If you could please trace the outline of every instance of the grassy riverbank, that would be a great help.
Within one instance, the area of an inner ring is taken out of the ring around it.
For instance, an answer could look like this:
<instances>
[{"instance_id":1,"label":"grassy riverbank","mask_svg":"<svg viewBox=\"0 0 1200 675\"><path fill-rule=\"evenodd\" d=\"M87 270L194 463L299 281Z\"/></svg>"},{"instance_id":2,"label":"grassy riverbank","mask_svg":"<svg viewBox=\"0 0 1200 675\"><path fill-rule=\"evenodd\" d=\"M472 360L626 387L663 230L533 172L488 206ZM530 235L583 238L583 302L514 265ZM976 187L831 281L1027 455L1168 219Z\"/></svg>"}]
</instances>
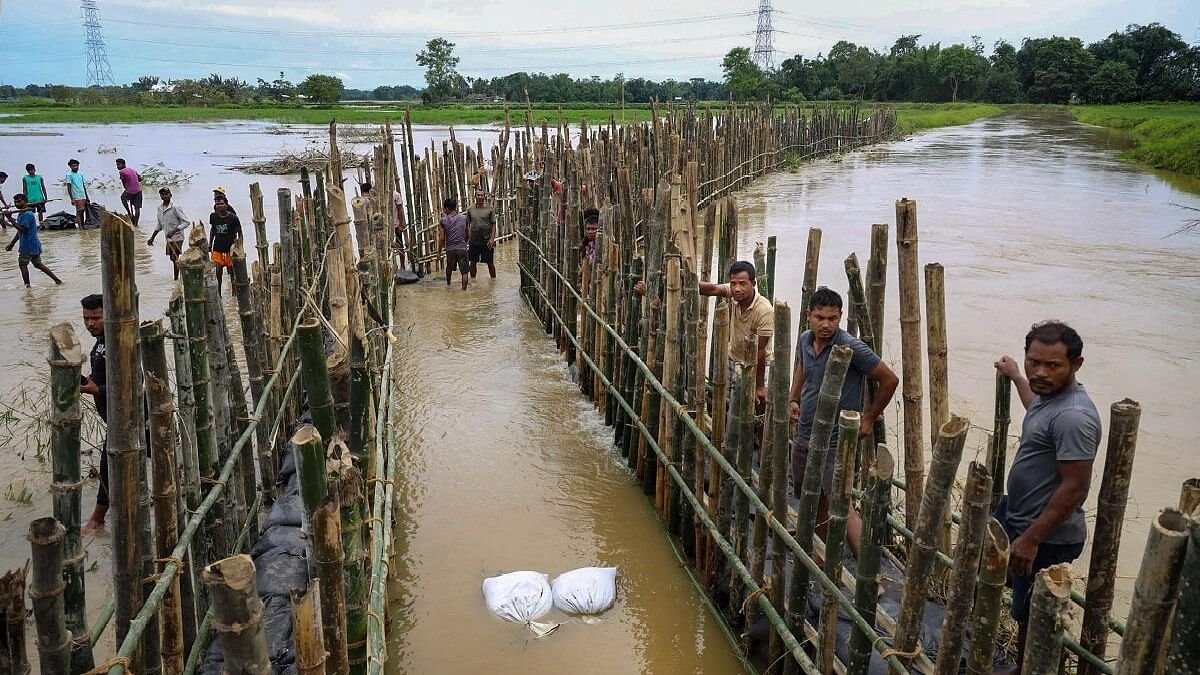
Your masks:
<instances>
[{"instance_id":1,"label":"grassy riverbank","mask_svg":"<svg viewBox=\"0 0 1200 675\"><path fill-rule=\"evenodd\" d=\"M1070 112L1081 122L1128 131L1134 147L1124 152L1122 157L1154 167L1200 177L1200 103L1163 103L1155 104L1084 105L1069 107Z\"/></svg>"},{"instance_id":2,"label":"grassy riverbank","mask_svg":"<svg viewBox=\"0 0 1200 675\"><path fill-rule=\"evenodd\" d=\"M895 107L897 112L898 122L903 133L912 133L934 128L967 124L975 120L1000 114L1006 110L1005 106L991 104L969 103L896 103Z\"/></svg>"}]
</instances>

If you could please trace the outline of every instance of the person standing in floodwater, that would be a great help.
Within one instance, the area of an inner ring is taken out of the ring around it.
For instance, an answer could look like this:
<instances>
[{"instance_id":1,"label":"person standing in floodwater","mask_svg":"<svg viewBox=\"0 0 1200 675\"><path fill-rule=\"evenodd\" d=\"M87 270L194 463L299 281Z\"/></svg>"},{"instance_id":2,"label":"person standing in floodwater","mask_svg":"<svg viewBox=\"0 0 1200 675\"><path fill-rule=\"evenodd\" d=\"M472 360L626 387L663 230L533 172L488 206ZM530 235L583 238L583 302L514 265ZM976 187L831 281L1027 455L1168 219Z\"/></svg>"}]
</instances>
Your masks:
<instances>
[{"instance_id":1,"label":"person standing in floodwater","mask_svg":"<svg viewBox=\"0 0 1200 675\"><path fill-rule=\"evenodd\" d=\"M437 241L438 251L445 251L446 277L446 285L450 285L452 273L456 267L460 273L462 290L466 290L468 286L469 274L468 249L468 221L466 216L458 211L457 199L449 198L443 202L444 212L440 220L437 235Z\"/></svg>"},{"instance_id":2,"label":"person standing in floodwater","mask_svg":"<svg viewBox=\"0 0 1200 675\"><path fill-rule=\"evenodd\" d=\"M875 395L862 415L859 433L859 440L871 437L875 423L891 401L900 380L885 362L861 340L839 327L844 309L841 295L826 287L820 287L812 295L806 313L809 328L799 338L800 353L797 359L789 394L789 415L798 425L791 451L793 497L800 497L819 392L833 346L848 346L854 351L842 388L838 410L860 411L863 407L865 382L868 377L878 383ZM822 490L818 501L817 530L822 538L826 537L828 516L837 452L838 434L831 435L822 475ZM847 537L856 556L861 538L862 521L857 511L850 507Z\"/></svg>"},{"instance_id":3,"label":"person standing in floodwater","mask_svg":"<svg viewBox=\"0 0 1200 675\"><path fill-rule=\"evenodd\" d=\"M38 235L38 223L25 195L21 193L13 196L14 207L20 210L15 221L6 212L5 217L16 227L18 234L6 247L6 251L10 251L19 241L19 268L26 289L31 287L28 267L30 263L49 277L58 285L64 284L41 260L42 248Z\"/></svg>"},{"instance_id":4,"label":"person standing in floodwater","mask_svg":"<svg viewBox=\"0 0 1200 675\"><path fill-rule=\"evenodd\" d=\"M68 163L69 171L65 176L68 198L76 210L76 222L78 227L84 228L86 208L89 200L85 176L79 171L80 163L78 159L71 159Z\"/></svg>"},{"instance_id":5,"label":"person standing in floodwater","mask_svg":"<svg viewBox=\"0 0 1200 675\"><path fill-rule=\"evenodd\" d=\"M91 294L81 299L83 321L86 329L96 340L89 354L90 375L83 380L80 389L81 393L93 396L97 413L106 426L107 424L107 399L106 356L103 317L103 297L99 294ZM93 513L81 530L81 534L90 535L103 526L109 506L109 499L107 465L106 435L100 450L101 454L99 470L99 488Z\"/></svg>"},{"instance_id":6,"label":"person standing in floodwater","mask_svg":"<svg viewBox=\"0 0 1200 675\"><path fill-rule=\"evenodd\" d=\"M467 213L470 229L470 238L468 250L468 255L470 270L470 277L475 279L477 272L477 265L480 261L486 264L491 278L496 278L496 271L494 263L494 250L497 233L495 217L493 208L485 206L486 193L478 189L475 193L475 206L471 207Z\"/></svg>"},{"instance_id":7,"label":"person standing in floodwater","mask_svg":"<svg viewBox=\"0 0 1200 675\"><path fill-rule=\"evenodd\" d=\"M157 225L146 244L152 246L159 232L165 232L166 246L166 255L171 260L173 267L174 279L179 280L179 269L176 261L182 253L184 238L184 232L189 225L189 221L181 208L176 204L172 203L172 193L168 188L164 187L159 190L161 202L157 210Z\"/></svg>"},{"instance_id":8,"label":"person standing in floodwater","mask_svg":"<svg viewBox=\"0 0 1200 675\"><path fill-rule=\"evenodd\" d=\"M115 162L123 189L120 199L122 204L135 227L138 225L143 201L141 178L140 174L132 168L127 166L124 159L118 158Z\"/></svg>"},{"instance_id":9,"label":"person standing in floodwater","mask_svg":"<svg viewBox=\"0 0 1200 675\"><path fill-rule=\"evenodd\" d=\"M31 206L35 208L38 224L42 223L44 218L47 195L44 178L37 174L35 165L30 163L25 166L26 174L23 178L23 192L26 196ZM77 225L82 226L82 222Z\"/></svg>"},{"instance_id":10,"label":"person standing in floodwater","mask_svg":"<svg viewBox=\"0 0 1200 675\"><path fill-rule=\"evenodd\" d=\"M2 187L0 187L0 206L7 209L10 205L4 196ZM8 175L6 172L0 171L0 186L2 186L7 181Z\"/></svg>"},{"instance_id":11,"label":"person standing in floodwater","mask_svg":"<svg viewBox=\"0 0 1200 675\"><path fill-rule=\"evenodd\" d=\"M229 208L228 202L223 198L218 198L214 205L214 211L210 216L210 256L212 261L216 266L217 291L219 295L222 284L222 273L225 268L232 268L231 250L234 244L242 238L242 228L239 218Z\"/></svg>"},{"instance_id":12,"label":"person standing in floodwater","mask_svg":"<svg viewBox=\"0 0 1200 675\"><path fill-rule=\"evenodd\" d=\"M1102 434L1101 417L1076 374L1083 364L1083 342L1077 331L1059 321L1046 321L1034 324L1025 337L1024 377L1016 361L1005 354L994 363L997 370L1011 380L1026 411L1018 450L1007 479L1007 493L998 504L995 516L1004 527L1011 541L1009 581L1013 589L1012 617L1019 623L1017 669L997 672L1020 673L1026 639L1034 577L1039 571L1056 564L1073 562L1081 553L1086 542L1087 528L1082 505L1088 494L1094 461Z\"/></svg>"}]
</instances>

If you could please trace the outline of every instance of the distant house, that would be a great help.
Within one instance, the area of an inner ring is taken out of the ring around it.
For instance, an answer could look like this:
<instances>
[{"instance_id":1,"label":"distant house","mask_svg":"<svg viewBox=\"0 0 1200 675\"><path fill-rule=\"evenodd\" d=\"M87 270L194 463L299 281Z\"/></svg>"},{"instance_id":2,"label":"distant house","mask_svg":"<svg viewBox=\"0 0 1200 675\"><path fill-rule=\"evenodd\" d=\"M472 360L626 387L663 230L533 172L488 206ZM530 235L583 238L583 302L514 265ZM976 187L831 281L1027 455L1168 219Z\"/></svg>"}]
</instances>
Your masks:
<instances>
[{"instance_id":1,"label":"distant house","mask_svg":"<svg viewBox=\"0 0 1200 675\"><path fill-rule=\"evenodd\" d=\"M177 87L173 82L169 81L167 82L160 82L150 87L149 91L154 94L169 93L173 93Z\"/></svg>"}]
</instances>

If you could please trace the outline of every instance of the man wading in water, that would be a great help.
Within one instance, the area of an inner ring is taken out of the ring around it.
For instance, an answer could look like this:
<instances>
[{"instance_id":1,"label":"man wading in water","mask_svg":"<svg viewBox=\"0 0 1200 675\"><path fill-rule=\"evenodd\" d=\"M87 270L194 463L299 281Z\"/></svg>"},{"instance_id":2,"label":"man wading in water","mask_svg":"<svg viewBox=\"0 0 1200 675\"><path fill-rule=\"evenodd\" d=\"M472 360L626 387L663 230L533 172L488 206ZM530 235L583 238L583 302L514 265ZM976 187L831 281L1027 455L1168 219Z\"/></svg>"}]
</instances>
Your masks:
<instances>
[{"instance_id":1,"label":"man wading in water","mask_svg":"<svg viewBox=\"0 0 1200 675\"><path fill-rule=\"evenodd\" d=\"M13 199L14 206L19 212L14 222L6 212L4 216L18 229L18 234L5 248L10 252L15 244L20 243L19 252L19 268L26 289L31 287L28 266L32 262L33 266L48 276L59 286L63 283L41 260L42 247L38 235L38 225L33 212L24 194L16 194Z\"/></svg>"},{"instance_id":2,"label":"man wading in water","mask_svg":"<svg viewBox=\"0 0 1200 675\"><path fill-rule=\"evenodd\" d=\"M469 273L468 250L468 222L465 215L457 211L457 201L453 198L449 198L444 201L444 214L441 218L437 232L437 241L438 251L445 251L446 277L446 285L450 285L452 273L456 267L460 273L462 290L466 290L468 286Z\"/></svg>"},{"instance_id":3,"label":"man wading in water","mask_svg":"<svg viewBox=\"0 0 1200 675\"><path fill-rule=\"evenodd\" d=\"M232 268L232 258L230 253L235 242L242 238L242 229L239 218L231 211L227 201L222 197L217 198L214 204L214 211L210 216L210 258L216 266L217 291L219 295L222 285L222 273L225 268Z\"/></svg>"},{"instance_id":4,"label":"man wading in water","mask_svg":"<svg viewBox=\"0 0 1200 675\"><path fill-rule=\"evenodd\" d=\"M998 673L1020 673L1027 633L1032 589L1036 572L1053 565L1076 560L1085 545L1087 531L1082 505L1089 491L1093 462L1101 439L1101 418L1083 385L1074 378L1083 363L1083 341L1075 330L1059 321L1045 321L1034 325L1025 337L1024 378L1016 361L1005 355L995 362L996 369L1013 382L1026 412L1018 452L1008 475L1007 492L997 507L996 518L1004 527L1012 543L1008 573L1013 592L1012 615L1019 625L1017 669Z\"/></svg>"},{"instance_id":5,"label":"man wading in water","mask_svg":"<svg viewBox=\"0 0 1200 675\"><path fill-rule=\"evenodd\" d=\"M141 210L143 202L142 186L140 182L141 177L135 169L126 166L125 160L120 158L115 161L123 188L120 200L135 228L139 223Z\"/></svg>"},{"instance_id":6,"label":"man wading in water","mask_svg":"<svg viewBox=\"0 0 1200 675\"><path fill-rule=\"evenodd\" d=\"M497 234L494 210L490 207L484 207L486 194L481 190L476 190L475 195L475 206L469 209L467 213L470 229L470 238L468 250L468 255L470 270L470 277L475 279L477 272L477 265L480 261L486 264L491 278L496 278L496 271L494 263L494 247Z\"/></svg>"},{"instance_id":7,"label":"man wading in water","mask_svg":"<svg viewBox=\"0 0 1200 675\"><path fill-rule=\"evenodd\" d=\"M68 162L69 172L65 175L68 197L75 208L77 226L81 228L85 227L85 212L89 199L85 176L79 171L80 163L77 159L73 159Z\"/></svg>"},{"instance_id":8,"label":"man wading in water","mask_svg":"<svg viewBox=\"0 0 1200 675\"><path fill-rule=\"evenodd\" d=\"M853 350L850 366L842 386L839 410L861 411L863 406L865 377L878 382L875 395L861 418L859 440L872 437L874 425L890 401L899 383L897 376L863 341L840 328L844 302L837 292L822 286L813 293L806 312L809 328L799 337L800 353L793 376L789 396L789 415L798 425L791 452L793 495L799 499L804 477L812 426L820 389L833 345L848 346ZM817 531L823 539L827 533L828 512L833 484L838 438L835 432L830 439L822 480L822 491L818 502ZM862 521L857 511L851 507L847 527L847 538L856 556L861 538Z\"/></svg>"},{"instance_id":9,"label":"man wading in water","mask_svg":"<svg viewBox=\"0 0 1200 675\"><path fill-rule=\"evenodd\" d=\"M179 280L179 271L177 260L182 252L184 240L184 232L189 224L186 216L180 207L172 202L172 194L168 188L164 187L159 190L159 194L162 201L157 210L157 225L146 244L152 246L159 232L165 231L166 247L166 254L171 261L173 266L174 279Z\"/></svg>"}]
</instances>

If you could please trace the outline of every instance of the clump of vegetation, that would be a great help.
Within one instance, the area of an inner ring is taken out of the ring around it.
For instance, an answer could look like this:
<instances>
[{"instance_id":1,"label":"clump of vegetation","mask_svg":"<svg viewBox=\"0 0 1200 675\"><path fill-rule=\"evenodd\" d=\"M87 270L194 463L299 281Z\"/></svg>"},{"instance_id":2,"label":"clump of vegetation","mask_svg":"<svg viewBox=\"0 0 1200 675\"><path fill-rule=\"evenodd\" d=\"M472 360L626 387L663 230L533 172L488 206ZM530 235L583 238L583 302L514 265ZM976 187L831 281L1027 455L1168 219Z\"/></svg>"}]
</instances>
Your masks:
<instances>
[{"instance_id":1,"label":"clump of vegetation","mask_svg":"<svg viewBox=\"0 0 1200 675\"><path fill-rule=\"evenodd\" d=\"M288 175L299 174L302 168L319 169L327 165L330 161L329 149L313 145L298 152L285 148L275 157L263 160L234 165L230 168L248 173L263 175ZM357 168L363 165L363 158L347 150L340 150L342 166L346 168Z\"/></svg>"},{"instance_id":2,"label":"clump of vegetation","mask_svg":"<svg viewBox=\"0 0 1200 675\"><path fill-rule=\"evenodd\" d=\"M162 161L153 165L137 168L143 188L175 187L186 184L197 175L181 170L168 167ZM89 189L115 189L122 186L119 176L115 173L111 174L103 173L93 175L87 178L86 184ZM65 187L66 183L65 178L57 180L59 185Z\"/></svg>"},{"instance_id":3,"label":"clump of vegetation","mask_svg":"<svg viewBox=\"0 0 1200 675\"><path fill-rule=\"evenodd\" d=\"M1168 104L1139 104L1084 106L1073 106L1070 110L1081 122L1128 131L1134 147L1124 152L1121 157L1156 167L1200 177L1200 103L1172 103Z\"/></svg>"}]
</instances>

